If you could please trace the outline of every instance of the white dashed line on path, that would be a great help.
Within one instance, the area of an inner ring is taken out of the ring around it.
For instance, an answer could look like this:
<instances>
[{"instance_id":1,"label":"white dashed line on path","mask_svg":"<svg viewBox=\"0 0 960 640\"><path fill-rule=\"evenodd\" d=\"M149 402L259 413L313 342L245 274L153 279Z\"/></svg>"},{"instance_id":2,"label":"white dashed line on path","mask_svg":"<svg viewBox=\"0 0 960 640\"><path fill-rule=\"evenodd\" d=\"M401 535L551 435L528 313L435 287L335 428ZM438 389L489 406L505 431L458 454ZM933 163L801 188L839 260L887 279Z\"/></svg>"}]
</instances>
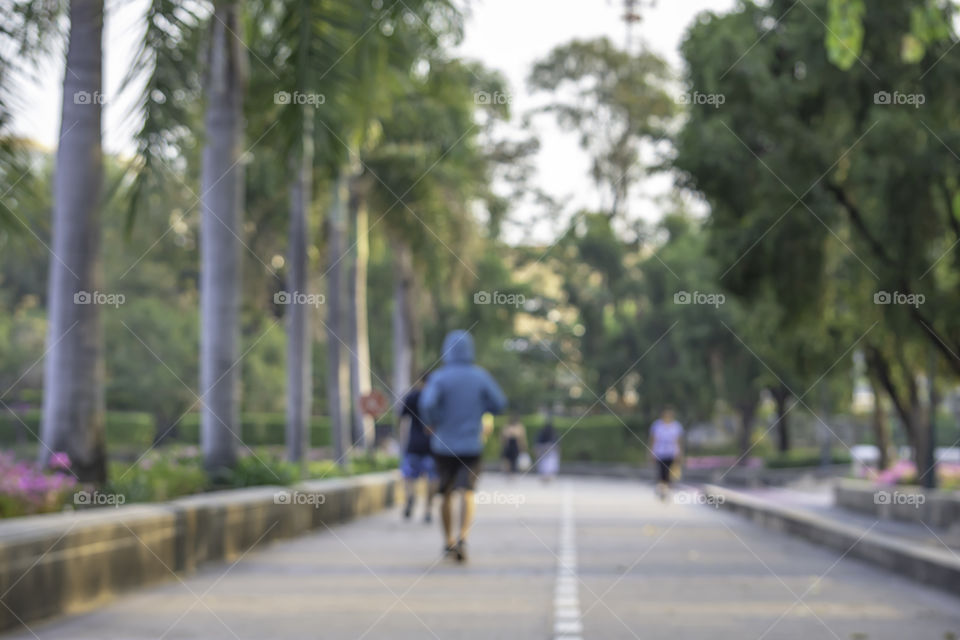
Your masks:
<instances>
[{"instance_id":1,"label":"white dashed line on path","mask_svg":"<svg viewBox=\"0 0 960 640\"><path fill-rule=\"evenodd\" d=\"M570 487L567 483L563 489L561 520L554 605L554 640L582 640L582 626L579 602L573 501Z\"/></svg>"}]
</instances>

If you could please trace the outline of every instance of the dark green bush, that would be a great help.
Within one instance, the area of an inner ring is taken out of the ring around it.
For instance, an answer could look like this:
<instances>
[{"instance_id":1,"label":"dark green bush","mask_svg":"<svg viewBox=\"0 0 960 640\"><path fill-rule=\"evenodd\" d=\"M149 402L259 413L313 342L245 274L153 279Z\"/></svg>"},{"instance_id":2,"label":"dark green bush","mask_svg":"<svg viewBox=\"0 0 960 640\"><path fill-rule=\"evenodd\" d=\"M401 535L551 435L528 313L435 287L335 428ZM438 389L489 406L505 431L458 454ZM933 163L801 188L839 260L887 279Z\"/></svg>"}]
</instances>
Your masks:
<instances>
[{"instance_id":1,"label":"dark green bush","mask_svg":"<svg viewBox=\"0 0 960 640\"><path fill-rule=\"evenodd\" d=\"M642 463L647 457L646 443L649 426L643 416L615 416L609 413L575 417L554 417L553 423L558 432L561 456L564 461L614 462ZM500 431L507 422L507 417L497 416L494 431L485 446L485 457L490 460L500 458ZM521 417L530 447L534 447L537 435L546 420L540 414Z\"/></svg>"},{"instance_id":2,"label":"dark green bush","mask_svg":"<svg viewBox=\"0 0 960 640\"><path fill-rule=\"evenodd\" d=\"M793 449L785 454L777 454L766 457L765 461L767 467L772 469L806 467L815 467L821 465L821 453L819 449L813 448ZM830 460L832 464L848 464L852 460L848 450L831 450Z\"/></svg>"},{"instance_id":3,"label":"dark green bush","mask_svg":"<svg viewBox=\"0 0 960 640\"><path fill-rule=\"evenodd\" d=\"M239 458L235 467L227 473L224 479L227 485L237 488L266 485L288 485L297 481L300 477L300 469L299 465L277 458L264 450L260 450Z\"/></svg>"},{"instance_id":4,"label":"dark green bush","mask_svg":"<svg viewBox=\"0 0 960 640\"><path fill-rule=\"evenodd\" d=\"M159 448L151 450L148 454L132 464L125 462L114 461L109 464L108 484L103 491L121 496L127 502L143 502L168 500L180 496L194 494L206 490L208 483L206 474L203 470L199 453L195 448Z\"/></svg>"},{"instance_id":5,"label":"dark green bush","mask_svg":"<svg viewBox=\"0 0 960 640\"><path fill-rule=\"evenodd\" d=\"M144 450L152 444L156 430L154 418L150 413L126 411L107 411L105 421L107 446L116 445ZM20 442L32 443L38 441L42 412L38 409L30 409L13 415L8 411L0 413L0 446L9 447Z\"/></svg>"},{"instance_id":6,"label":"dark green bush","mask_svg":"<svg viewBox=\"0 0 960 640\"><path fill-rule=\"evenodd\" d=\"M281 445L285 443L285 432L286 416L281 413L246 413L241 416L241 437L244 443L251 446ZM182 417L177 426L177 441L194 444L199 443L201 413L190 413ZM329 446L331 442L330 419L325 416L313 416L310 420L310 446Z\"/></svg>"}]
</instances>

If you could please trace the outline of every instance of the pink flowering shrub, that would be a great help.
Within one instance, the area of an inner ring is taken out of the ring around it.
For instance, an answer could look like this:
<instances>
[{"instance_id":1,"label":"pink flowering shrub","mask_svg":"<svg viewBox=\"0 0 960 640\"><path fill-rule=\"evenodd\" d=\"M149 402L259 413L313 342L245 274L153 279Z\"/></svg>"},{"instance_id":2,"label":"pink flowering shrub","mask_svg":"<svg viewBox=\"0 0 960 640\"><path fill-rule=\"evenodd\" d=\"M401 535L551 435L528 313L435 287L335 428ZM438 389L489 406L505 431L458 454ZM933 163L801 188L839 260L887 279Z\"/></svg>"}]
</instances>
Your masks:
<instances>
[{"instance_id":1,"label":"pink flowering shrub","mask_svg":"<svg viewBox=\"0 0 960 640\"><path fill-rule=\"evenodd\" d=\"M77 485L76 479L69 474L70 460L65 453L55 453L50 460L51 471L45 471L30 463L15 460L12 454L0 451L0 518L59 511ZM68 471L64 473L59 470Z\"/></svg>"},{"instance_id":2,"label":"pink flowering shrub","mask_svg":"<svg viewBox=\"0 0 960 640\"><path fill-rule=\"evenodd\" d=\"M914 463L908 460L899 460L888 468L880 472L870 468L864 468L860 475L883 485L908 485L917 483L917 472ZM960 490L960 464L940 462L937 465L937 487L946 490Z\"/></svg>"}]
</instances>

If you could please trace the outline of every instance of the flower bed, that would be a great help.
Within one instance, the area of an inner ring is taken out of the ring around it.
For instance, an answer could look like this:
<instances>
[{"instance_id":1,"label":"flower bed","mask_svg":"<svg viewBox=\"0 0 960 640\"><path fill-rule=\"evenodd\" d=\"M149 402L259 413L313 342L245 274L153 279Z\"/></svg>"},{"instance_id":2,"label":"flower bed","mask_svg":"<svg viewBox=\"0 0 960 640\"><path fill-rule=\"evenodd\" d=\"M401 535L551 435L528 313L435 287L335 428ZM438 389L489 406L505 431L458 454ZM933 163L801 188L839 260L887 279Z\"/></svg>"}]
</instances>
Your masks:
<instances>
[{"instance_id":1,"label":"flower bed","mask_svg":"<svg viewBox=\"0 0 960 640\"><path fill-rule=\"evenodd\" d=\"M312 454L302 467L284 460L282 448L259 448L241 457L233 469L213 478L204 470L200 447L188 445L155 448L134 462L110 461L108 469L108 482L102 487L95 488L91 485L81 485L69 471L70 462L65 454L59 453L51 457L51 470L43 470L30 463L16 460L11 452L0 452L0 518L4 518L59 511L65 509L83 509L137 502L157 502L217 489L238 488L266 485L289 485L303 480L339 477L394 469L398 466L395 458L377 455L353 458L343 469L331 460L316 459Z\"/></svg>"},{"instance_id":2,"label":"flower bed","mask_svg":"<svg viewBox=\"0 0 960 640\"><path fill-rule=\"evenodd\" d=\"M77 483L75 477L60 470L69 470L70 462L66 454L58 453L51 457L51 470L44 470L33 464L15 460L13 455L7 452L0 452L0 517L11 517L58 511L75 490Z\"/></svg>"},{"instance_id":3,"label":"flower bed","mask_svg":"<svg viewBox=\"0 0 960 640\"><path fill-rule=\"evenodd\" d=\"M857 474L860 478L872 480L879 484L888 486L899 485L914 485L918 483L916 465L910 460L901 460L882 471L878 471L872 468L865 467ZM939 462L936 469L937 481L937 487L946 491L960 490L960 464L953 463Z\"/></svg>"}]
</instances>

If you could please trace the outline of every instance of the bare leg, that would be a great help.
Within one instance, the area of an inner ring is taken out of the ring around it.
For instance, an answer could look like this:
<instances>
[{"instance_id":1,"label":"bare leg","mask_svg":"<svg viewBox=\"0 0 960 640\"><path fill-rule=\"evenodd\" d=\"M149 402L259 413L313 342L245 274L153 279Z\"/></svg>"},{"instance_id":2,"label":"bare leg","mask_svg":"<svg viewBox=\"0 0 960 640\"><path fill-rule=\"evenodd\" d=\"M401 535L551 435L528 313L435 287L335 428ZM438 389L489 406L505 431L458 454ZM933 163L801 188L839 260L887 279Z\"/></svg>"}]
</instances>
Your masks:
<instances>
[{"instance_id":1,"label":"bare leg","mask_svg":"<svg viewBox=\"0 0 960 640\"><path fill-rule=\"evenodd\" d=\"M466 541L473 521L475 510L475 506L474 491L465 489L462 493L462 499L460 531L460 540Z\"/></svg>"},{"instance_id":2,"label":"bare leg","mask_svg":"<svg viewBox=\"0 0 960 640\"><path fill-rule=\"evenodd\" d=\"M431 518L433 497L437 490L437 482L427 478L426 482L427 484L427 493L425 503L425 521L430 522Z\"/></svg>"},{"instance_id":3,"label":"bare leg","mask_svg":"<svg viewBox=\"0 0 960 640\"><path fill-rule=\"evenodd\" d=\"M452 498L452 491L448 491L442 495L441 504L441 517L444 533L446 545L448 548L453 546L456 541L453 536Z\"/></svg>"},{"instance_id":4,"label":"bare leg","mask_svg":"<svg viewBox=\"0 0 960 640\"><path fill-rule=\"evenodd\" d=\"M404 484L405 486L405 495L406 503L404 511L404 517L409 518L411 514L416 492L416 479L406 479Z\"/></svg>"}]
</instances>

